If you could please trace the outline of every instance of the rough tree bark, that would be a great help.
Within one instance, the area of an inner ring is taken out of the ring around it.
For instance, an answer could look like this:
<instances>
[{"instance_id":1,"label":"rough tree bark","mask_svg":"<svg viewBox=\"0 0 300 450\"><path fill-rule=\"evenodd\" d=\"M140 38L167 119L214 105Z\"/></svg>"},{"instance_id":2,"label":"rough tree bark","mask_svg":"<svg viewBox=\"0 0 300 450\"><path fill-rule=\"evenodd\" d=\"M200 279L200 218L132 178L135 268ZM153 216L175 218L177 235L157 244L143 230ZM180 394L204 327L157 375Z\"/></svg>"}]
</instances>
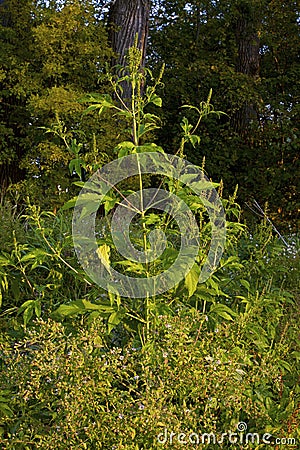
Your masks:
<instances>
[{"instance_id":1,"label":"rough tree bark","mask_svg":"<svg viewBox=\"0 0 300 450\"><path fill-rule=\"evenodd\" d=\"M111 5L109 13L108 23L109 27L109 37L111 46L117 57L113 59L112 64L113 66L117 64L124 66L126 63L126 54L128 50L134 43L137 34L138 37L138 46L142 52L142 67L145 61L148 34L151 0L114 0ZM130 86L124 86L123 98L130 98Z\"/></svg>"},{"instance_id":2,"label":"rough tree bark","mask_svg":"<svg viewBox=\"0 0 300 450\"><path fill-rule=\"evenodd\" d=\"M259 52L260 48L259 30L260 26L259 12L254 6L251 1L244 1L246 2L241 2L238 8L238 15L235 24L235 32L238 51L236 66L236 71L250 77L251 81L255 81L259 77L260 69L260 56ZM255 105L250 101L244 104L236 113L232 118L232 126L234 130L240 134L244 134L252 121L258 117Z\"/></svg>"}]
</instances>

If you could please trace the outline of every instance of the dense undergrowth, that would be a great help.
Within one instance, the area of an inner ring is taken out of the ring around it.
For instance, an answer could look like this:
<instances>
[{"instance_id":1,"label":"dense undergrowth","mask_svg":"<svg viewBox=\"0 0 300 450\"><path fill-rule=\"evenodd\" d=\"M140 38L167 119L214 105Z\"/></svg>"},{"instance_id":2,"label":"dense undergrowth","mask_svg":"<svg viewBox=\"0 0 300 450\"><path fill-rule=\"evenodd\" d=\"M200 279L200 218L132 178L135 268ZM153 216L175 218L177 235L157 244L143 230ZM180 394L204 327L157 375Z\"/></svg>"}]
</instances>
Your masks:
<instances>
[{"instance_id":1,"label":"dense undergrowth","mask_svg":"<svg viewBox=\"0 0 300 450\"><path fill-rule=\"evenodd\" d=\"M202 205L179 183L166 185L185 200L192 210L199 224L201 245L194 265L186 277L165 293L141 298L122 297L101 288L88 277L77 261L72 239L72 214L67 208L54 214L29 203L23 207L8 200L0 206L0 286L1 290L0 339L0 440L2 449L106 449L147 450L163 448L266 448L270 445L280 449L280 442L295 447L299 441L300 394L299 349L300 266L298 236L286 237L287 247L265 219L251 229L240 221L240 209L234 193L230 199L222 198L222 183L217 186L226 215L227 238L224 251L218 267L204 283L197 282L210 239L209 220ZM119 199L110 196L105 203L105 214L97 218L98 241L101 257L124 272L144 276L166 269L179 252L175 242L181 235L167 216L161 217L152 211L142 216L142 234L137 221L132 228L132 241L146 251L148 234L157 226L174 238L158 265L121 264L109 235L111 217L109 213ZM159 107L161 101L150 88L142 105L140 94L126 113L128 120L134 118L132 143L122 142L116 150L121 158L124 154L153 151L153 146L140 139L145 130L155 128L156 116L142 112L150 102ZM90 111L107 107L114 108L112 98L95 96L87 97ZM179 155L183 156L185 142L199 142L187 120L182 123L183 137ZM198 126L203 116L214 113L209 100L200 104ZM141 87L142 75L137 71L129 76L130 81ZM80 174L80 156L70 166ZM139 176L139 184L150 183ZM156 145L155 151L163 151Z\"/></svg>"},{"instance_id":2,"label":"dense undergrowth","mask_svg":"<svg viewBox=\"0 0 300 450\"><path fill-rule=\"evenodd\" d=\"M53 319L53 311L64 301L86 298L95 305L103 303L103 294L97 301L96 287L84 287L57 258L48 255L41 265L33 267L35 259L27 259L25 271L17 261L29 253L28 242L34 249L41 248L40 236L26 221L11 217L20 242L27 240L27 244L11 244L4 226L1 235L2 245L15 260L9 269L8 289L3 298L1 321L1 444L4 449L48 448L135 449L182 448L183 444L177 441L179 433L216 433L218 440L224 432L236 432L237 423L246 422L249 433L270 434L277 438L293 438L299 441L299 355L299 255L285 250L266 224L260 224L255 232L242 231L227 250L226 259L234 258L235 266L223 267L204 286L200 285L190 297L187 287L178 287L179 291L158 299L152 310L151 331L146 342L139 339L145 325L123 320L109 333L108 313L92 316L93 311L88 310ZM67 233L61 223L62 217L47 217L48 233L64 249L59 253L72 264ZM30 296L30 286L45 286L39 297L33 300L42 304L31 312L40 317L24 324L20 307ZM256 444L226 444L226 448L268 448ZM203 448L219 448L221 445L204 442ZM162 445L165 433L169 433L167 443ZM1 258L1 271L8 269ZM8 215L8 208L2 208L0 213ZM17 283L21 290L15 292Z\"/></svg>"}]
</instances>

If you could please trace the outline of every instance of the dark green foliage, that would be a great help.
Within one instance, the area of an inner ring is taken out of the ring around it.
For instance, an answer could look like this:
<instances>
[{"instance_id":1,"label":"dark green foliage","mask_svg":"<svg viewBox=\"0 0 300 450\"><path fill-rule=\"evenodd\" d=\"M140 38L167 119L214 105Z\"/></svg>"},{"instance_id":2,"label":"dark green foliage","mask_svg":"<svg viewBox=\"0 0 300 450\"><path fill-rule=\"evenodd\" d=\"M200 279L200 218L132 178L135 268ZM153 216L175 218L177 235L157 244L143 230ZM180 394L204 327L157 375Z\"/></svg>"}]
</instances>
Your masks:
<instances>
[{"instance_id":1,"label":"dark green foliage","mask_svg":"<svg viewBox=\"0 0 300 450\"><path fill-rule=\"evenodd\" d=\"M202 133L201 146L188 148L188 157L199 165L205 155L208 174L218 181L223 178L226 192L232 192L238 183L241 202L253 197L263 204L268 201L271 215L284 228L288 223L296 229L299 218L299 157L298 153L299 141L299 9L296 2L246 0L227 2L165 0L153 3L147 59L154 70L165 61L163 122L165 126L157 135L157 143L172 152L177 148L179 124L183 113L180 107L185 103L196 104L213 89L215 108L227 113L219 123L208 117ZM111 61L112 53L107 44L107 28L105 12L109 6L103 2L73 0L69 3L7 0L0 5L1 25L0 78L0 144L1 184L5 190L11 183L21 182L17 188L25 193L32 193L36 202L47 194L54 208L68 198L71 182L66 171L70 158L60 140L45 135L39 126L57 127L57 116L72 137L83 142L87 163L94 161L103 162L112 159L111 150L123 126L109 115L102 117L101 123L81 118L83 107L76 102L83 92L108 92L102 76L105 71L105 63Z\"/></svg>"},{"instance_id":2,"label":"dark green foliage","mask_svg":"<svg viewBox=\"0 0 300 450\"><path fill-rule=\"evenodd\" d=\"M184 102L195 104L213 88L214 106L229 115L216 122L210 119L205 122L201 144L195 151L192 147L187 155L193 162L200 163L205 155L207 173L215 179L223 179L226 192L239 184L239 197L243 202L253 197L263 204L268 201L271 215L284 227L290 222L297 229L299 218L299 151L299 33L299 10L295 2L246 0L242 2L195 2L163 1L153 15L149 55L150 63L154 66L159 62L166 62L164 97L164 118L165 126L159 134L159 140L167 150L174 150L178 144L176 138L182 112L181 107ZM256 62L256 69L251 71L251 56ZM259 48L253 45L257 39Z\"/></svg>"},{"instance_id":3,"label":"dark green foliage","mask_svg":"<svg viewBox=\"0 0 300 450\"><path fill-rule=\"evenodd\" d=\"M29 192L34 201L43 204L43 198L47 196L47 204L57 208L67 199L66 189L70 189L71 181L68 175L68 164L72 157L71 153L66 150L65 143L58 138L50 139L40 127L64 127L73 138L80 136L87 159L101 161L109 159L109 148L116 135L114 120L109 115L100 123L82 119L83 106L77 102L86 90L101 90L101 79L106 63L112 55L108 46L106 32L102 23L95 18L96 11L91 2L79 2L75 0L58 9L57 2L52 2L48 5L35 1L17 2L13 0L6 3L8 7L0 6L0 14L4 19L1 29L0 78L0 95L2 99L0 113L0 143L1 184L4 190L12 183L19 183L17 188L25 197ZM109 133L111 138L107 139Z\"/></svg>"}]
</instances>

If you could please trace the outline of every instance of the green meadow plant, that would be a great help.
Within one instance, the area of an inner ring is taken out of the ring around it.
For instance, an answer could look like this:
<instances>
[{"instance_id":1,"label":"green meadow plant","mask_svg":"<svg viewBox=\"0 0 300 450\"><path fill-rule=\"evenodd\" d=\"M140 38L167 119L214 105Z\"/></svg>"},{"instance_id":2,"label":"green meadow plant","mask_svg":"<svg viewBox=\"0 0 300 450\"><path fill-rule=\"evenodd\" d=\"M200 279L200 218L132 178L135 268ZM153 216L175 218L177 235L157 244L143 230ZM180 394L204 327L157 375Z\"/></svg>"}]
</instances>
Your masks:
<instances>
[{"instance_id":1,"label":"green meadow plant","mask_svg":"<svg viewBox=\"0 0 300 450\"><path fill-rule=\"evenodd\" d=\"M159 75L158 79L154 79L150 70L141 67L141 51L135 46L129 50L128 59L128 65L118 78L109 77L115 95L89 94L80 100L89 104L85 114L97 112L101 114L108 109L114 111L116 116L127 125L129 139L118 144L115 149L116 157L122 158L128 155L141 154L145 152L164 153L163 149L155 143L147 141L147 137L159 127L160 121L158 116L149 112L149 105L158 107L162 106L162 100L156 92L161 83L163 69ZM131 192L130 183L135 183L140 192L149 185L149 177L142 174L141 169L134 180L130 180L126 187L121 183L105 196L103 203L106 217L98 221L98 232L100 236L97 240L99 246L98 251L101 262L117 267L120 272L132 276L148 278L167 270L179 254L180 232L168 214L159 214L155 211L140 210L140 220L133 221L132 228L131 241L137 248L141 248L145 254L149 251L149 234L156 229L163 231L166 236L172 238L166 250L161 257L152 263L148 262L144 264L133 261L120 259L117 255L117 249L110 236L110 212ZM169 309L168 302L158 299L154 292L154 296L147 293L146 300L134 299L129 300L116 298L110 293L110 308L115 308L109 319L109 329L122 322L128 330L135 330L144 344L149 338L154 317L165 309ZM204 206L197 196L191 194L191 190L180 182L168 177L158 176L151 182L177 196L186 203L200 224L202 241L202 246L192 271L185 277L184 284L190 298L196 289L197 281L209 244L211 230ZM210 91L207 101L201 102L198 108L184 104L184 108L192 109L197 116L195 125L190 124L188 119L184 117L181 123L182 137L177 153L183 159L185 146L188 142L195 147L200 143L200 138L196 133L203 118L214 113L219 117L222 112L213 110ZM77 301L70 304L60 306L57 311L58 315L65 316L77 311L81 313L85 306ZM122 97L122 87L126 82L130 85L132 94L131 101L125 102ZM76 168L76 173L80 175L82 160L78 152L78 158L72 162L71 169ZM65 204L64 209L75 206L78 196ZM152 80L152 85L146 86L147 79ZM170 294L174 296L179 286ZM84 183L80 182L76 184L82 187ZM215 308L216 314L221 308Z\"/></svg>"}]
</instances>

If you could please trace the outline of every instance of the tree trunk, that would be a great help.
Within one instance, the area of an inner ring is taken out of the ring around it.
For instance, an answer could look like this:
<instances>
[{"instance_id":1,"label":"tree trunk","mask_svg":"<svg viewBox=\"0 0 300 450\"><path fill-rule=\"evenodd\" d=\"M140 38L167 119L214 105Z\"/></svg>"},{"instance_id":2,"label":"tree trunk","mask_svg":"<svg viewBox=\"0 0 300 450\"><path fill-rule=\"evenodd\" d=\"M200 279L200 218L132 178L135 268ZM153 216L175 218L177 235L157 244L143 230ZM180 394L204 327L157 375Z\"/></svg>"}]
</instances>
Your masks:
<instances>
[{"instance_id":1,"label":"tree trunk","mask_svg":"<svg viewBox=\"0 0 300 450\"><path fill-rule=\"evenodd\" d=\"M238 52L236 64L236 72L249 76L249 87L259 77L260 69L260 56L259 52L260 48L259 29L260 25L259 12L251 1L241 2L238 9L238 17L236 18L235 29L236 39L238 47ZM232 118L232 126L234 130L240 134L244 134L252 121L257 119L257 112L254 104L250 101L245 103L235 114Z\"/></svg>"},{"instance_id":2,"label":"tree trunk","mask_svg":"<svg viewBox=\"0 0 300 450\"><path fill-rule=\"evenodd\" d=\"M150 9L150 0L114 0L110 8L108 21L109 27L109 38L113 51L117 56L112 60L112 65L126 65L126 55L129 48L133 46L137 35L138 39L138 46L142 53L142 66L144 65L145 59L148 33ZM130 85L123 86L123 99L130 98Z\"/></svg>"}]
</instances>

